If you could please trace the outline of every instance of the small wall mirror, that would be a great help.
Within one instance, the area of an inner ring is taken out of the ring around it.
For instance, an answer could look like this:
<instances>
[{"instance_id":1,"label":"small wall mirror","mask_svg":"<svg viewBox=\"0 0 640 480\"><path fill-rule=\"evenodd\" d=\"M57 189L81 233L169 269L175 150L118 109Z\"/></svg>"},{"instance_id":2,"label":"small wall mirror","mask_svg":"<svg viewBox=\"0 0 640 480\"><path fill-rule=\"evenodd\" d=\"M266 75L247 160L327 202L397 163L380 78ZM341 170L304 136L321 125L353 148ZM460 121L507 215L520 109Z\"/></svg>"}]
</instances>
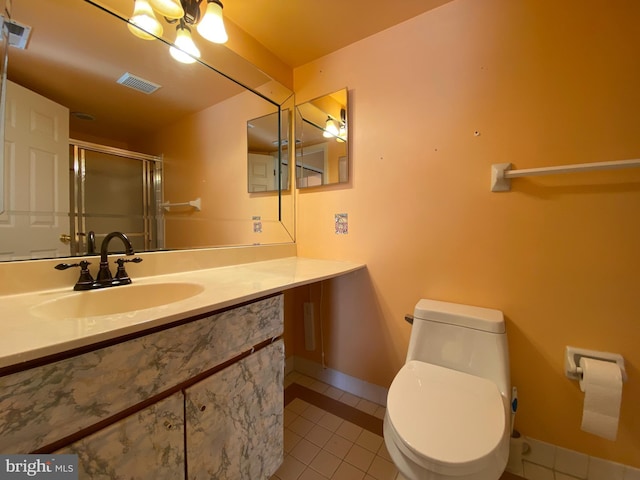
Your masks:
<instances>
[{"instance_id":1,"label":"small wall mirror","mask_svg":"<svg viewBox=\"0 0 640 480\"><path fill-rule=\"evenodd\" d=\"M276 192L289 189L288 135L290 111L285 109L247 121L248 179L248 193L269 192Z\"/></svg>"},{"instance_id":2,"label":"small wall mirror","mask_svg":"<svg viewBox=\"0 0 640 480\"><path fill-rule=\"evenodd\" d=\"M296 106L296 145L295 149L296 167L296 184L298 188L310 187L348 182L349 178L348 103L348 89L344 88L330 94L317 98Z\"/></svg>"}]
</instances>

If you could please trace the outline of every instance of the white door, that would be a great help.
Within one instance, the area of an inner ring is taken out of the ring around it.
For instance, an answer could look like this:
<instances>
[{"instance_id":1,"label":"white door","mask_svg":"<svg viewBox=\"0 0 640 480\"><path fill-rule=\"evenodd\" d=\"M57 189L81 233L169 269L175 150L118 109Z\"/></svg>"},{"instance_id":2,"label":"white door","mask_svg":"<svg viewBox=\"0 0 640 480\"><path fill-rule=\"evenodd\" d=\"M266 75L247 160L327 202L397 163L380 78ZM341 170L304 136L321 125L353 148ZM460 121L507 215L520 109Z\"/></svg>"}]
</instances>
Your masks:
<instances>
[{"instance_id":1,"label":"white door","mask_svg":"<svg viewBox=\"0 0 640 480\"><path fill-rule=\"evenodd\" d=\"M248 158L248 169L249 173L248 177L249 181L249 192L261 192L277 190L273 156L262 154L249 153Z\"/></svg>"},{"instance_id":2,"label":"white door","mask_svg":"<svg viewBox=\"0 0 640 480\"><path fill-rule=\"evenodd\" d=\"M7 80L5 129L4 196L3 209L0 213L0 235L2 239L0 250L0 260L10 260L66 256L70 254L69 244L62 242L62 236L70 234L69 205L69 109Z\"/></svg>"}]
</instances>

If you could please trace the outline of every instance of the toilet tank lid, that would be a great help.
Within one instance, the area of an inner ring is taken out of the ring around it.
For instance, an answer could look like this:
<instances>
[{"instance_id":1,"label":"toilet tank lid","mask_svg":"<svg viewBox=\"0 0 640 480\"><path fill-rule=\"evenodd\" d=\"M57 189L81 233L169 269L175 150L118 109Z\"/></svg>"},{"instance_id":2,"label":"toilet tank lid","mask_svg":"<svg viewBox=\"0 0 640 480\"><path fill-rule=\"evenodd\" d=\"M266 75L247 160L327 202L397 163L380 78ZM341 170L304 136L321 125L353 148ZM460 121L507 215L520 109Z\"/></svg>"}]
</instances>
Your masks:
<instances>
[{"instance_id":1,"label":"toilet tank lid","mask_svg":"<svg viewBox=\"0 0 640 480\"><path fill-rule=\"evenodd\" d=\"M475 329L493 333L505 333L505 327L503 313L498 310L481 307L459 304L427 299L421 299L417 304L414 311L414 318L433 321Z\"/></svg>"}]
</instances>

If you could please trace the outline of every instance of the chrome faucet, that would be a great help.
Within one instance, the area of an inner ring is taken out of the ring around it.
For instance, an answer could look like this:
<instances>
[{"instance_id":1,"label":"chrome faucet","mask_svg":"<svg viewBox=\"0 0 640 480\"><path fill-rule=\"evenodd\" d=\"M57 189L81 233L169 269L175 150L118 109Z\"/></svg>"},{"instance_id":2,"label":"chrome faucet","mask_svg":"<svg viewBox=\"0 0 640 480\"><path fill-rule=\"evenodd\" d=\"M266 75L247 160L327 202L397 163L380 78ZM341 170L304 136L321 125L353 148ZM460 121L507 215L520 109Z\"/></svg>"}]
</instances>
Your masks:
<instances>
[{"instance_id":1,"label":"chrome faucet","mask_svg":"<svg viewBox=\"0 0 640 480\"><path fill-rule=\"evenodd\" d=\"M126 285L132 283L124 267L126 262L140 263L143 259L138 257L131 259L120 258L115 261L118 265L115 278L112 275L108 263L108 248L110 241L114 238L119 238L123 243L125 247L125 252L127 256L133 256L135 253L130 241L124 233L115 231L108 234L103 240L101 247L100 265L97 277L94 281L88 269L89 262L83 260L77 264L68 264L62 263L54 267L59 270L65 270L72 267L81 267L81 272L80 277L73 290L88 290L122 285Z\"/></svg>"}]
</instances>

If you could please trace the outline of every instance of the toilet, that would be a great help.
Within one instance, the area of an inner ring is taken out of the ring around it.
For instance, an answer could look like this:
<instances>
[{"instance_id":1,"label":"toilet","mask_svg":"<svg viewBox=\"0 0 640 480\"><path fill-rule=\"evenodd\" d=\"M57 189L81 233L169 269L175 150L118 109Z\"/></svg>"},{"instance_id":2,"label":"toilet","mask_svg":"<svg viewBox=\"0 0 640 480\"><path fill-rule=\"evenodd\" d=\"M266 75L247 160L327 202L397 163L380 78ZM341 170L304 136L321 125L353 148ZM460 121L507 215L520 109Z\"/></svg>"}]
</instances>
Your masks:
<instances>
[{"instance_id":1,"label":"toilet","mask_svg":"<svg viewBox=\"0 0 640 480\"><path fill-rule=\"evenodd\" d=\"M383 429L385 444L394 463L407 480L498 480L504 471L509 456L510 417L510 377L508 347L503 314L498 310L431 300L421 299L415 307L408 351L405 364L395 377L389 389Z\"/></svg>"}]
</instances>

